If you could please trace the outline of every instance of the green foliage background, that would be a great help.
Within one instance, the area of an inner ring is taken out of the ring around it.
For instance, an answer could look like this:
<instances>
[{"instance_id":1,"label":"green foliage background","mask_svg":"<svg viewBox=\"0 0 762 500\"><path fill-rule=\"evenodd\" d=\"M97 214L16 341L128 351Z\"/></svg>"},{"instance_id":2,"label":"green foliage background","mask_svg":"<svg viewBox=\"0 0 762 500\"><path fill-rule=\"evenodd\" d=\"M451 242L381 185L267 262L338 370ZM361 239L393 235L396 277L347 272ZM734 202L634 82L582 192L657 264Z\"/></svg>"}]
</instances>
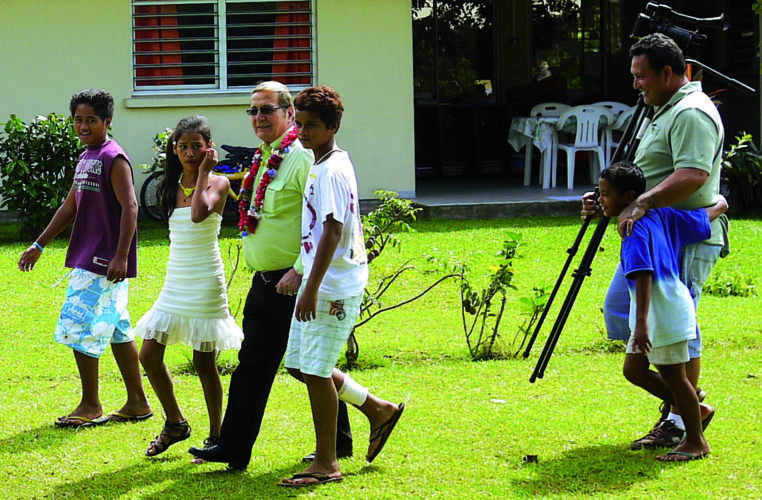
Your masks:
<instances>
[{"instance_id":1,"label":"green foliage background","mask_svg":"<svg viewBox=\"0 0 762 500\"><path fill-rule=\"evenodd\" d=\"M77 159L84 148L77 138L72 126L71 118L52 113L46 117L38 116L27 125L13 113L4 127L4 137L0 137L0 175L2 179L0 186L0 206L19 212L19 219L22 223L19 236L24 240L33 239L45 228L55 212L63 202L71 188Z\"/></svg>"}]
</instances>

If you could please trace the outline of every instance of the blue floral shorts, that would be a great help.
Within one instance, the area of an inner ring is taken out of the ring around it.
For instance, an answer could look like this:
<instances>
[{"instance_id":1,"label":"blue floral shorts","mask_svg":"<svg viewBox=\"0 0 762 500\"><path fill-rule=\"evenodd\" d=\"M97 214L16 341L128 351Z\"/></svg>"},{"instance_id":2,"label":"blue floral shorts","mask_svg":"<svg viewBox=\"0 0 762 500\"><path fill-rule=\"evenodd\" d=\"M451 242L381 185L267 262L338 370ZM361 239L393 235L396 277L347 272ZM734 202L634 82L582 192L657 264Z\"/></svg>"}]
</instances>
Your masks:
<instances>
[{"instance_id":1,"label":"blue floral shorts","mask_svg":"<svg viewBox=\"0 0 762 500\"><path fill-rule=\"evenodd\" d=\"M58 320L54 337L56 342L66 345L77 351L92 357L99 358L110 344L127 343L134 340L129 313L127 312L128 294L128 285L126 280L116 284L103 276L76 267L71 273L65 300Z\"/></svg>"}]
</instances>

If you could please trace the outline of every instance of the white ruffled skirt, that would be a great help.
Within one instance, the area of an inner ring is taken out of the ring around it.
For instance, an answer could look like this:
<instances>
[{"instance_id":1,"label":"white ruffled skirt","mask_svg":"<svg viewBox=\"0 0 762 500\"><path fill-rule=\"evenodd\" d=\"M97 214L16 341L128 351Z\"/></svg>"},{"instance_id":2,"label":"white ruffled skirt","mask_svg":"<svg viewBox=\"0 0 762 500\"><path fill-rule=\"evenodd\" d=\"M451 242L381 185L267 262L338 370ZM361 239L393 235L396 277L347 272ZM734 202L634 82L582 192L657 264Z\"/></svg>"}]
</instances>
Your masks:
<instances>
[{"instance_id":1,"label":"white ruffled skirt","mask_svg":"<svg viewBox=\"0 0 762 500\"><path fill-rule=\"evenodd\" d=\"M239 349L243 338L243 333L233 317L229 314L224 268L219 249L218 236L222 217L215 213L201 223L193 223L190 218L190 206L175 209L169 221L170 233L170 254L164 286L152 308L138 321L134 329L136 337L155 340L164 345L183 344L191 346L195 351L206 352Z\"/></svg>"}]
</instances>

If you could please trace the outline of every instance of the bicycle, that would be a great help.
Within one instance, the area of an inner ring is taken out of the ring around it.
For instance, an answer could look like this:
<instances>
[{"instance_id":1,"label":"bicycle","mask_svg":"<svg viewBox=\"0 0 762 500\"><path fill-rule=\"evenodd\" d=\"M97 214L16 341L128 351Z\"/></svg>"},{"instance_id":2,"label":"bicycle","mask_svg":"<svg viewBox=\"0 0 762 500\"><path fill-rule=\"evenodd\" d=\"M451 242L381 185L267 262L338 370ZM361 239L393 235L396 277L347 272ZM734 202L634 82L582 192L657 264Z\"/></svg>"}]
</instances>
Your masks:
<instances>
[{"instance_id":1,"label":"bicycle","mask_svg":"<svg viewBox=\"0 0 762 500\"><path fill-rule=\"evenodd\" d=\"M213 171L214 175L224 175L230 180L230 187L225 206L226 211L238 212L238 202L243 179L252 163L256 149L240 146L221 145L221 148L226 151L225 158L219 161ZM162 220L161 205L161 197L159 191L164 175L162 170L154 170L144 183L140 193L140 202L145 214L152 220Z\"/></svg>"}]
</instances>

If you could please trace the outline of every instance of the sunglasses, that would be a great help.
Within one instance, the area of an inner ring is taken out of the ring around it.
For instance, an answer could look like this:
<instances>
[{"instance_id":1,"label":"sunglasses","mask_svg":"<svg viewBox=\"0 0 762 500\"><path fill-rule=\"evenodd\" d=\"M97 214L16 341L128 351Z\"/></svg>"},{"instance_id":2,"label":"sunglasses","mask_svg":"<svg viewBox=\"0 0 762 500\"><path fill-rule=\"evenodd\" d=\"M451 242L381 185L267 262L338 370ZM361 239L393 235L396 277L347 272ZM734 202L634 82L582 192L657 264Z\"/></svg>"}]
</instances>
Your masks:
<instances>
[{"instance_id":1,"label":"sunglasses","mask_svg":"<svg viewBox=\"0 0 762 500\"><path fill-rule=\"evenodd\" d=\"M263 115L271 115L276 110L285 108L285 106L264 106L260 108L252 107L246 110L247 115L252 116L256 116L259 112Z\"/></svg>"}]
</instances>

